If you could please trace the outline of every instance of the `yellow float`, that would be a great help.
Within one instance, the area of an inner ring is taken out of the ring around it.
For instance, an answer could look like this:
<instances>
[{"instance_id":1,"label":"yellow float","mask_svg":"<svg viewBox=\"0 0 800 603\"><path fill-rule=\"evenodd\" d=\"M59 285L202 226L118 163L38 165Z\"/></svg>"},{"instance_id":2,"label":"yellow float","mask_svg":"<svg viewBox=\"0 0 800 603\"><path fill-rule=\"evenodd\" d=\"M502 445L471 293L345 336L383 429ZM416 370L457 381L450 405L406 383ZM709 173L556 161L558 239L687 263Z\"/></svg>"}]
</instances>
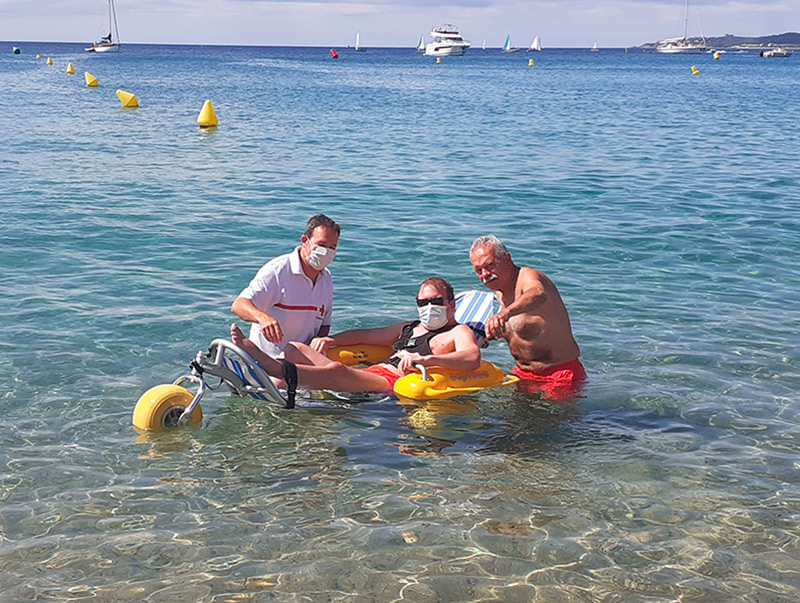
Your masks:
<instances>
[{"instance_id":1,"label":"yellow float","mask_svg":"<svg viewBox=\"0 0 800 603\"><path fill-rule=\"evenodd\" d=\"M500 368L487 361L482 361L479 368L474 371L465 372L435 367L420 373L408 374L397 381L394 387L395 393L399 396L419 400L442 399L457 395L474 393L491 387L509 385L518 382L518 377L504 374Z\"/></svg>"},{"instance_id":2,"label":"yellow float","mask_svg":"<svg viewBox=\"0 0 800 603\"><path fill-rule=\"evenodd\" d=\"M382 362L392 355L393 351L392 346L374 345L350 345L330 348L327 353L328 358L348 366L352 366L360 364L374 364Z\"/></svg>"}]
</instances>

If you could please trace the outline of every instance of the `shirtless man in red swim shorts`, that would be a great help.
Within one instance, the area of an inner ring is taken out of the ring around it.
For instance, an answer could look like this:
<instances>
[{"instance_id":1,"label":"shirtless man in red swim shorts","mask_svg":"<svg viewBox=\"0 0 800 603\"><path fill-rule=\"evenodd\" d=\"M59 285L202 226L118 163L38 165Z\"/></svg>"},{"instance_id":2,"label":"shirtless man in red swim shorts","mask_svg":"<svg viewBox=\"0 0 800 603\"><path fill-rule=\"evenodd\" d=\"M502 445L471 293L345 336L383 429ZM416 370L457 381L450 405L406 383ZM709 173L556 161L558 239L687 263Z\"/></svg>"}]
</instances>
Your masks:
<instances>
[{"instance_id":1,"label":"shirtless man in red swim shorts","mask_svg":"<svg viewBox=\"0 0 800 603\"><path fill-rule=\"evenodd\" d=\"M470 250L471 263L481 281L491 290L495 291L502 309L487 321L486 332L489 339L505 338L516 363L513 372L524 381L532 381L549 397L560 398L575 392L587 375L579 360L580 350L573 336L567 310L555 285L545 274L534 269L515 265L508 250L501 240L492 234L475 239Z\"/></svg>"},{"instance_id":2,"label":"shirtless man in red swim shorts","mask_svg":"<svg viewBox=\"0 0 800 603\"><path fill-rule=\"evenodd\" d=\"M415 371L415 365L419 364L428 367L437 366L462 371L472 371L480 366L480 350L470 327L456 322L454 293L451 285L441 278L432 277L422 283L416 298L419 320L402 322L387 327L346 331L333 336L320 338L319 351L309 345L293 342L292 359L296 365L298 385L311 389L326 389L344 392L378 392L391 391L396 381L404 375ZM357 345L393 345L394 354L385 361L363 369L352 368L329 359L325 354L330 346ZM232 341L247 351L271 377L282 378L284 374L283 363L267 355L245 336L236 324L231 325Z\"/></svg>"}]
</instances>

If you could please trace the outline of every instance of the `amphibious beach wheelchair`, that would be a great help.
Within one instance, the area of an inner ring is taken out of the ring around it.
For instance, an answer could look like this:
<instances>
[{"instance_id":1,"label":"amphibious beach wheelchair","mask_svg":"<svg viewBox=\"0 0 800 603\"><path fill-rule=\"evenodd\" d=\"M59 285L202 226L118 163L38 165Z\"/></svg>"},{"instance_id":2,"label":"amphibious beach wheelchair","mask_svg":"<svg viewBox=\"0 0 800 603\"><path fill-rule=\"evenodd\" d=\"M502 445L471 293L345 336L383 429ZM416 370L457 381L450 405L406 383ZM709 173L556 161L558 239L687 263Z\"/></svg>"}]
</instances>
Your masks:
<instances>
[{"instance_id":1,"label":"amphibious beach wheelchair","mask_svg":"<svg viewBox=\"0 0 800 603\"><path fill-rule=\"evenodd\" d=\"M225 384L233 394L278 404L287 409L295 408L297 385L296 366L284 361L284 380L287 385L285 393L280 390L250 354L226 339L214 339L206 352L201 350L189 364L190 372L179 377L171 384L158 385L145 392L138 401L133 414L133 425L139 431L158 431L174 427L199 423L202 419L201 400L207 391ZM503 373L496 365L483 360L476 371L462 372L439 368L429 370L418 364L420 372L407 375L397 381L393 390L398 396L415 399L438 399L481 390L490 387L514 383L518 378ZM481 347L488 346L484 331L486 321L494 312L494 297L490 292L467 291L456 296L456 321L472 328ZM347 365L372 364L383 361L394 352L390 346L363 345L332 348L328 354L330 358ZM195 394L180 385L188 381L198 386ZM210 377L220 380L213 387L207 382Z\"/></svg>"}]
</instances>

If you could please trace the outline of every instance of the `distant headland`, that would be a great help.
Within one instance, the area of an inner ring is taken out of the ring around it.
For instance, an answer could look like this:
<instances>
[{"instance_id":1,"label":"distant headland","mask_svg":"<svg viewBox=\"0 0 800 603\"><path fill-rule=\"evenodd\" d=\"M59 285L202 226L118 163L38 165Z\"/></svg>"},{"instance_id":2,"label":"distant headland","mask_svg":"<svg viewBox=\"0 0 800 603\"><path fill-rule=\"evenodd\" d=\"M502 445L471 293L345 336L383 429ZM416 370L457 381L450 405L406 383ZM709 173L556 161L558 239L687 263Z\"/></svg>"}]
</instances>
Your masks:
<instances>
[{"instance_id":1,"label":"distant headland","mask_svg":"<svg viewBox=\"0 0 800 603\"><path fill-rule=\"evenodd\" d=\"M800 33L794 32L789 32L780 34L757 37L746 37L727 34L717 37L709 37L704 40L700 37L696 37L688 38L691 42L700 44L704 41L706 46L710 48L756 49L773 47L778 46L791 49L800 49ZM658 42L648 42L637 47L648 50L657 47Z\"/></svg>"}]
</instances>

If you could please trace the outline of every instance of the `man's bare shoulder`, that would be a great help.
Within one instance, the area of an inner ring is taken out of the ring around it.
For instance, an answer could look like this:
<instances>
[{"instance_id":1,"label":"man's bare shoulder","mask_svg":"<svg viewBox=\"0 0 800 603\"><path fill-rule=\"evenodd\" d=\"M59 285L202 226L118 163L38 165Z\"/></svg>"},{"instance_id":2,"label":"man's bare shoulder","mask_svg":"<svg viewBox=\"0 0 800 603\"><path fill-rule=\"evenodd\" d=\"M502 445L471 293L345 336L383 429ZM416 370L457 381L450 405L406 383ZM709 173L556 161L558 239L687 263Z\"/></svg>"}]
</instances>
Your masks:
<instances>
[{"instance_id":1,"label":"man's bare shoulder","mask_svg":"<svg viewBox=\"0 0 800 603\"><path fill-rule=\"evenodd\" d=\"M458 324L451 330L455 334L468 334L472 336L473 332L472 328L467 325L463 324Z\"/></svg>"},{"instance_id":2,"label":"man's bare shoulder","mask_svg":"<svg viewBox=\"0 0 800 603\"><path fill-rule=\"evenodd\" d=\"M474 332L468 325L462 324L457 324L452 328L436 336L437 338L442 336L442 341L450 340L463 339L467 337L470 337L474 339Z\"/></svg>"},{"instance_id":3,"label":"man's bare shoulder","mask_svg":"<svg viewBox=\"0 0 800 603\"><path fill-rule=\"evenodd\" d=\"M545 274L535 269L528 267L520 267L520 270L517 283L522 285L543 284L549 280Z\"/></svg>"}]
</instances>

